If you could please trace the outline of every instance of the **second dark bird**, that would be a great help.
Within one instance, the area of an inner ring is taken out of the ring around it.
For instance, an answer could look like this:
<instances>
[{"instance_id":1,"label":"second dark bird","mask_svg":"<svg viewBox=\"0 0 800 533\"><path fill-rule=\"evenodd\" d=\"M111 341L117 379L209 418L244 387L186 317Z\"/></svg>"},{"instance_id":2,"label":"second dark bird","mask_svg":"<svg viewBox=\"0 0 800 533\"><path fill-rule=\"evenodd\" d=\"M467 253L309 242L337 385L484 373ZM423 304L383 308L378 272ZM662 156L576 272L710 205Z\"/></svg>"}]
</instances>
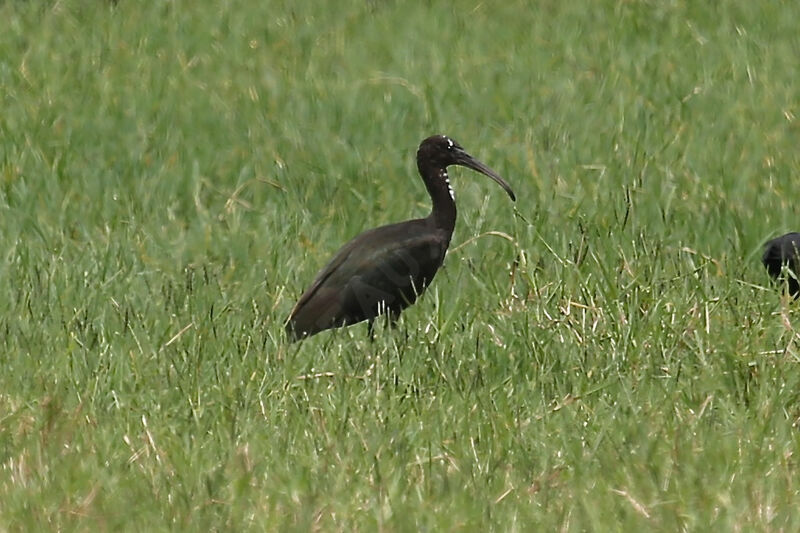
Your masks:
<instances>
[{"instance_id":1,"label":"second dark bird","mask_svg":"<svg viewBox=\"0 0 800 533\"><path fill-rule=\"evenodd\" d=\"M287 334L293 342L327 329L345 326L367 320L371 323L377 316L386 315L394 322L403 309L414 303L431 282L443 261L453 233L456 217L456 205L447 170L449 165L460 165L480 172L497 182L514 201L515 196L509 184L489 167L471 156L455 141L445 135L436 135L423 140L417 152L417 167L434 205L428 217L384 226L364 232L343 246L317 275L292 310L286 324Z\"/></svg>"},{"instance_id":2,"label":"second dark bird","mask_svg":"<svg viewBox=\"0 0 800 533\"><path fill-rule=\"evenodd\" d=\"M788 271L786 277L789 293L796 297L800 296L800 282L798 282L798 276L800 276L800 233L791 232L771 240L766 243L764 253L762 257L762 262L771 276L776 279L782 279L783 267L786 266Z\"/></svg>"}]
</instances>

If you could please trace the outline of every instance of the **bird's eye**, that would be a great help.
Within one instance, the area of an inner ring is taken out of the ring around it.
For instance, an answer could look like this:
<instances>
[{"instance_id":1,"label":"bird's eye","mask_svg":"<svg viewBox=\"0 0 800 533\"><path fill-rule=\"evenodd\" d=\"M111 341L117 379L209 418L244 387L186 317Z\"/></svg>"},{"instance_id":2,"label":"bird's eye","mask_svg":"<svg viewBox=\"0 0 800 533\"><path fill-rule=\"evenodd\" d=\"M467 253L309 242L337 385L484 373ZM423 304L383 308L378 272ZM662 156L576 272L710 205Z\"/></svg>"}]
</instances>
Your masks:
<instances>
[{"instance_id":1,"label":"bird's eye","mask_svg":"<svg viewBox=\"0 0 800 533\"><path fill-rule=\"evenodd\" d=\"M448 150L452 150L454 147L455 146L453 141L450 138L446 138L448 146Z\"/></svg>"}]
</instances>

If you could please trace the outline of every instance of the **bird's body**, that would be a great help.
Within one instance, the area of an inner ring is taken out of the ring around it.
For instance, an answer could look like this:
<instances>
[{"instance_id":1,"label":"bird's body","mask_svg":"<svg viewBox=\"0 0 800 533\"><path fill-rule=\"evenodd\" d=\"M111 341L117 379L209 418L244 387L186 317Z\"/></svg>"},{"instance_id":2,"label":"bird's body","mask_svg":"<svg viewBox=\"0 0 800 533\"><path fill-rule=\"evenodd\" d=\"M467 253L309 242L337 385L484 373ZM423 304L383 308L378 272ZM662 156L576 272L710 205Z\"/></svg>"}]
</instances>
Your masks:
<instances>
[{"instance_id":1,"label":"bird's body","mask_svg":"<svg viewBox=\"0 0 800 533\"><path fill-rule=\"evenodd\" d=\"M762 257L762 262L771 276L776 279L780 278L784 266L787 266L791 273L787 277L789 293L796 297L800 295L800 282L797 281L800 274L800 233L789 233L768 241L765 245L764 253Z\"/></svg>"},{"instance_id":2,"label":"bird's body","mask_svg":"<svg viewBox=\"0 0 800 533\"><path fill-rule=\"evenodd\" d=\"M426 232L431 226L426 218L376 228L361 234L346 244L322 270L298 302L291 317L292 332L298 331L307 336L332 327L338 327L372 319L383 313L396 317L406 306L411 305L430 283L443 261L450 238L445 232ZM369 243L383 243L374 247ZM364 249L368 252L363 254L358 252Z\"/></svg>"},{"instance_id":3,"label":"bird's body","mask_svg":"<svg viewBox=\"0 0 800 533\"><path fill-rule=\"evenodd\" d=\"M387 225L362 233L343 246L319 273L294 307L286 324L287 333L294 341L328 329L353 324L385 314L394 320L403 309L414 303L431 282L443 261L454 229L456 214L455 203L446 168L453 163L467 166L485 174L499 183L513 199L513 193L505 181L487 167L467 154L457 143L444 136L435 136L422 141L417 156L418 168L433 202L433 209L428 217Z\"/></svg>"}]
</instances>

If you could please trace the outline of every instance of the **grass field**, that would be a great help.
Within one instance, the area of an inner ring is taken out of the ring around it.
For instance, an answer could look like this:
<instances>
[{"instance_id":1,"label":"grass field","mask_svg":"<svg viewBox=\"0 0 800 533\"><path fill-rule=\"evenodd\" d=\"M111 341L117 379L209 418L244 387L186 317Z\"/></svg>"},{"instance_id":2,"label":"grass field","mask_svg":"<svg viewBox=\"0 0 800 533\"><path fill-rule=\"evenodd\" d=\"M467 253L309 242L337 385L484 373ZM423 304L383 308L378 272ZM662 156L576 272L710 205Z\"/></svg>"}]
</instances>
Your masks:
<instances>
[{"instance_id":1,"label":"grass field","mask_svg":"<svg viewBox=\"0 0 800 533\"><path fill-rule=\"evenodd\" d=\"M0 530L637 531L797 531L800 525L800 308L771 285L758 259L765 239L799 227L800 155L799 3L786 1L407 2L387 0L350 1L102 2L69 0L1 2L0 54ZM413 162L417 143L432 133L448 133L514 185L516 205L490 180L466 170L452 170L460 213L450 253L427 295L404 314L396 331L380 328L371 343L363 324L287 345L281 324L302 290L339 245L366 228L423 215L431 208Z\"/></svg>"}]
</instances>

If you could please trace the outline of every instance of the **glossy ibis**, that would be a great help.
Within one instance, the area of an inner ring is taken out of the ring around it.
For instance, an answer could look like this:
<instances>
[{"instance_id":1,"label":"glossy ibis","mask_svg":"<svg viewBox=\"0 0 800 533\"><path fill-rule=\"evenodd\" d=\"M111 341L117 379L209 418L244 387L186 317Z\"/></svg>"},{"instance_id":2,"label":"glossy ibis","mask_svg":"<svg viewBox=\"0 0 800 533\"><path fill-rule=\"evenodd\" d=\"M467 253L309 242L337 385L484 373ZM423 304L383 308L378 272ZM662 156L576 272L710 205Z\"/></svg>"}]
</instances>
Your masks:
<instances>
[{"instance_id":1,"label":"glossy ibis","mask_svg":"<svg viewBox=\"0 0 800 533\"><path fill-rule=\"evenodd\" d=\"M364 232L343 246L319 273L294 307L286 323L287 334L291 340L295 341L327 329L346 326L366 320L370 321L370 332L375 318L386 314L392 323L403 309L412 304L431 282L442 263L453 233L456 217L456 207L454 193L450 185L447 169L449 165L460 165L481 172L498 183L514 201L515 196L509 184L487 166L471 156L456 142L444 135L436 135L423 140L417 152L417 166L433 204L431 212L427 217L384 226Z\"/></svg>"},{"instance_id":2,"label":"glossy ibis","mask_svg":"<svg viewBox=\"0 0 800 533\"><path fill-rule=\"evenodd\" d=\"M788 233L771 240L766 243L764 253L762 257L762 262L772 277L776 279L780 279L784 266L788 267L789 272L786 277L790 294L796 297L800 296L800 284L797 277L800 276L800 233Z\"/></svg>"}]
</instances>

